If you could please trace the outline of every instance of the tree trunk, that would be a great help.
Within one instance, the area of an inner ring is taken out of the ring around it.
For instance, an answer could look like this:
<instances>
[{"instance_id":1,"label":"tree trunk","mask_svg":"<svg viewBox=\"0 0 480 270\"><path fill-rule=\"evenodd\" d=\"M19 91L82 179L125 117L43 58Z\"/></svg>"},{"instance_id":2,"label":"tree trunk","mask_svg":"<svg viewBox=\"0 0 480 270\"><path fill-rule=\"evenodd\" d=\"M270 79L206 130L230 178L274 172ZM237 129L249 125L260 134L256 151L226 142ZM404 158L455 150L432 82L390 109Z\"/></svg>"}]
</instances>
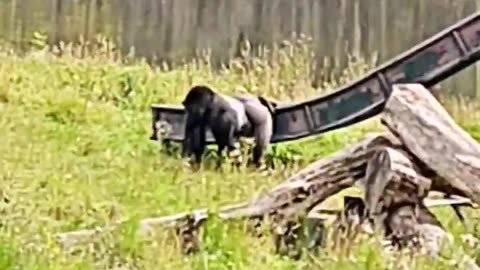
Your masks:
<instances>
[{"instance_id":1,"label":"tree trunk","mask_svg":"<svg viewBox=\"0 0 480 270\"><path fill-rule=\"evenodd\" d=\"M476 203L480 203L480 146L470 135L459 127L429 91L419 84L398 84L393 86L393 92L386 104L384 111L381 117L382 122L399 138L403 145L427 167L434 172L455 189L462 193ZM439 178L434 181L441 181Z\"/></svg>"}]
</instances>

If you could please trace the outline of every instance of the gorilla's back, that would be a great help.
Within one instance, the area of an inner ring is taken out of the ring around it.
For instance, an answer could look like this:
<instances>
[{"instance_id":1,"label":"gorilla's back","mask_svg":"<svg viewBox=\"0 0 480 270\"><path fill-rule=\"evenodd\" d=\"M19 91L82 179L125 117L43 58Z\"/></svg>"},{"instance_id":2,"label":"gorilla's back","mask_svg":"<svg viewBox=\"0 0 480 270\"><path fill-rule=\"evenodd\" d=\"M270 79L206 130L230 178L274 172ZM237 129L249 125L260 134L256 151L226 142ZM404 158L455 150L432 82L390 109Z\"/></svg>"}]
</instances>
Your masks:
<instances>
[{"instance_id":1,"label":"gorilla's back","mask_svg":"<svg viewBox=\"0 0 480 270\"><path fill-rule=\"evenodd\" d=\"M236 114L238 122L237 130L240 130L243 126L248 124L248 119L246 113L245 107L243 103L237 99L226 95L224 95L222 93L221 97L225 99L229 104Z\"/></svg>"}]
</instances>

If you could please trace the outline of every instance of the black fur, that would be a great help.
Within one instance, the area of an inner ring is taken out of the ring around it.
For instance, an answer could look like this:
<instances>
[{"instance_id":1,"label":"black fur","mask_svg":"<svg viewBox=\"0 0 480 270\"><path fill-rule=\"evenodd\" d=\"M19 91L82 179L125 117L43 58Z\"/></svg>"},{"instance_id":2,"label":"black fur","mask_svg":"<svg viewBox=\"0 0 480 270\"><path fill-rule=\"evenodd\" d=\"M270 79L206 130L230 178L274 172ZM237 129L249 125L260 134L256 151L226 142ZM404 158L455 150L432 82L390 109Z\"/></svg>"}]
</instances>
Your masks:
<instances>
[{"instance_id":1,"label":"black fur","mask_svg":"<svg viewBox=\"0 0 480 270\"><path fill-rule=\"evenodd\" d=\"M183 148L182 152L184 156L195 155L195 160L197 163L201 162L203 153L205 149L205 139L207 127L210 128L218 146L218 150L219 158L221 158L225 147L230 151L234 150L239 137L253 137L255 141L252 157L253 163L258 167L270 142L273 131L273 119L276 107L276 104L268 101L264 98L247 94L233 98L218 94L208 87L201 85L192 87L182 103L186 109L187 116Z\"/></svg>"},{"instance_id":2,"label":"black fur","mask_svg":"<svg viewBox=\"0 0 480 270\"><path fill-rule=\"evenodd\" d=\"M194 87L190 90L182 103L185 108L187 116L182 154L189 156L193 153L197 163L201 162L206 143L206 129L209 127L213 135L218 146L218 153L220 159L223 154L224 149L227 148L229 152L235 149L235 144L238 140L238 136L243 132L247 125L240 126L236 112L225 98L217 94L207 86L200 85Z\"/></svg>"}]
</instances>

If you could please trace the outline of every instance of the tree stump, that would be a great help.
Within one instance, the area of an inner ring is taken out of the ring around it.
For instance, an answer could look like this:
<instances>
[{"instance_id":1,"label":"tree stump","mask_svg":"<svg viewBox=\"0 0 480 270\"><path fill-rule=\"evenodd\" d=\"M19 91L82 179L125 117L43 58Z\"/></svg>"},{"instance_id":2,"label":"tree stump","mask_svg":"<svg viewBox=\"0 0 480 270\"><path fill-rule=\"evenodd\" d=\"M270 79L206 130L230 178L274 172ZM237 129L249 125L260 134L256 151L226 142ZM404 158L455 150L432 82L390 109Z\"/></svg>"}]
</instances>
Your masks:
<instances>
[{"instance_id":1,"label":"tree stump","mask_svg":"<svg viewBox=\"0 0 480 270\"><path fill-rule=\"evenodd\" d=\"M387 212L387 216L384 221L386 238L390 241L392 246L398 248L409 248L433 256L437 255L444 239L448 237L442 225L430 211L422 203L416 204L407 202L403 202L391 206Z\"/></svg>"},{"instance_id":2,"label":"tree stump","mask_svg":"<svg viewBox=\"0 0 480 270\"><path fill-rule=\"evenodd\" d=\"M431 180L421 175L418 168L412 161L406 152L401 149L396 149L389 147L385 147L378 150L370 160L366 169L365 184L365 202L371 218L374 218L384 212L384 208L388 208L391 205L401 202L420 203L423 198L427 195L431 185Z\"/></svg>"},{"instance_id":3,"label":"tree stump","mask_svg":"<svg viewBox=\"0 0 480 270\"><path fill-rule=\"evenodd\" d=\"M412 156L401 148L384 147L376 152L368 163L365 179L365 199L370 218L374 219L374 224L383 228L386 237L394 248L409 248L418 252L434 256L439 252L441 245L447 234L438 219L424 206L424 200L431 188L432 180L422 175L421 165L417 164Z\"/></svg>"},{"instance_id":4,"label":"tree stump","mask_svg":"<svg viewBox=\"0 0 480 270\"><path fill-rule=\"evenodd\" d=\"M398 84L393 86L393 92L386 104L381 120L400 140L405 147L425 165L453 187L452 192L458 191L459 195L466 196L476 203L480 203L480 146L470 135L457 125L447 112L433 96L429 91L419 84Z\"/></svg>"}]
</instances>

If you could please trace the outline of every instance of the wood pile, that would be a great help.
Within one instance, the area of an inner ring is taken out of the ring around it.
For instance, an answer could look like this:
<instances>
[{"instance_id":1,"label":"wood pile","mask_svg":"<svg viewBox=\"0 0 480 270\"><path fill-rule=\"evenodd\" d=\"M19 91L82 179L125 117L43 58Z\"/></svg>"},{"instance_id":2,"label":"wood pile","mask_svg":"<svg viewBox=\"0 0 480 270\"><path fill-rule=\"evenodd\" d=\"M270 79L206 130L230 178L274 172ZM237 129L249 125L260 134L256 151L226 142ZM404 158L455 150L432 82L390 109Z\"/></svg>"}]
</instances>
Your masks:
<instances>
[{"instance_id":1,"label":"wood pile","mask_svg":"<svg viewBox=\"0 0 480 270\"><path fill-rule=\"evenodd\" d=\"M272 226L277 252L299 257L298 234L309 234L307 248L319 247L331 240L325 238L325 224L328 214L336 218L336 232L332 239L336 239L338 235L357 233L368 227L381 230L391 247L408 247L434 255L438 252L438 239L445 239L448 234L429 208L436 206L452 205L459 217L463 218L457 206L476 207L480 200L480 146L472 137L459 127L429 91L419 84L399 84L393 86L393 91L380 117L381 123L389 129L387 133L369 135L353 145L314 162L268 192L241 204L225 207L216 214L224 220L244 218L259 223L267 217L274 222ZM206 208L192 213L186 213L168 217L148 219L141 222L140 231L146 233L157 225L175 227L182 241L185 254L198 250L198 240L195 236L200 226L211 215ZM364 191L364 198L345 197L344 210L322 210L322 202L341 191L355 185L362 187ZM67 249L95 237L96 233L107 230L103 228L99 230L88 230L58 234L59 242ZM434 193L445 194L444 198L434 200L428 197ZM351 235L341 239L351 239Z\"/></svg>"}]
</instances>

